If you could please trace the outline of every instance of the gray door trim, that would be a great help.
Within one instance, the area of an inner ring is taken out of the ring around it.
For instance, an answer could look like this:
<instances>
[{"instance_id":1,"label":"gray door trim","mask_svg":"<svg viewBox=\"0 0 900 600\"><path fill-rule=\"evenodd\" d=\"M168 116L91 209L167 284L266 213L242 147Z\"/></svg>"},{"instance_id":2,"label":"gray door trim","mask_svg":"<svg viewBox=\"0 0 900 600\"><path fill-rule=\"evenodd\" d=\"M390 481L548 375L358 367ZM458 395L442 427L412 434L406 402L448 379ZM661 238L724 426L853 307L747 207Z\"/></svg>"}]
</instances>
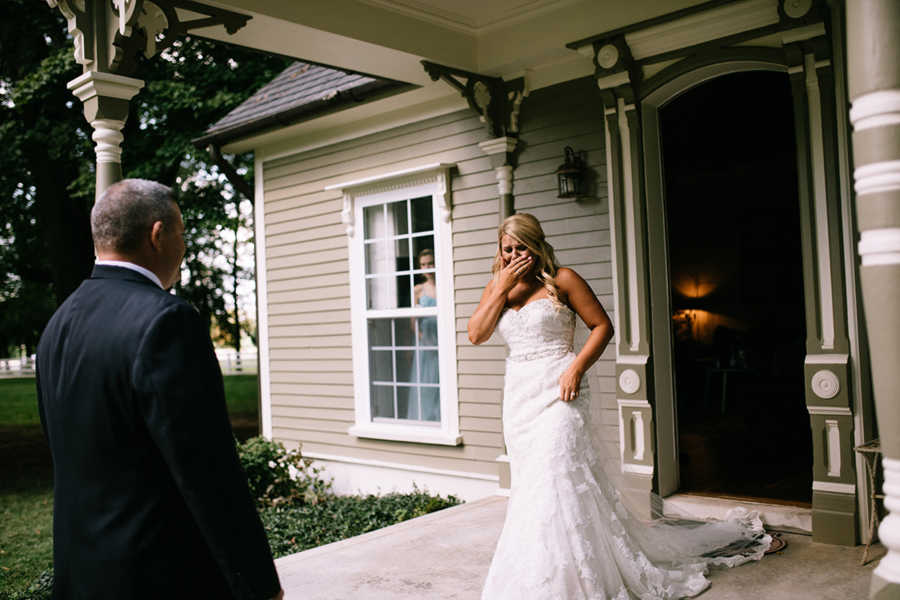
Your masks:
<instances>
[{"instance_id":1,"label":"gray door trim","mask_svg":"<svg viewBox=\"0 0 900 600\"><path fill-rule=\"evenodd\" d=\"M731 60L703 66L683 74L658 87L641 100L647 223L647 245L650 287L651 354L654 358L653 381L655 394L654 401L655 439L657 451L656 475L659 494L664 497L678 490L679 484L678 446L671 330L671 286L668 261L668 233L666 229L664 187L658 112L664 105L683 93L705 82L725 74L759 70L787 73L787 67L782 62L759 60Z\"/></svg>"}]
</instances>

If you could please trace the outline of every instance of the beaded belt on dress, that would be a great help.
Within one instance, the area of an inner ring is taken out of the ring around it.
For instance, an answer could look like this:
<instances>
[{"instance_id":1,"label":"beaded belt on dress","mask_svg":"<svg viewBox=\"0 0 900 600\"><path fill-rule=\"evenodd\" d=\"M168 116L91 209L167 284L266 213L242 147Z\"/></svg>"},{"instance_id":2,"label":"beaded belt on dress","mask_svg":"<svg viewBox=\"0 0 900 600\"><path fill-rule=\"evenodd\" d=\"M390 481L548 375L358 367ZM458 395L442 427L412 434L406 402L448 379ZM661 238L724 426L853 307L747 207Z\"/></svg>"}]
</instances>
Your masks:
<instances>
[{"instance_id":1,"label":"beaded belt on dress","mask_svg":"<svg viewBox=\"0 0 900 600\"><path fill-rule=\"evenodd\" d=\"M531 352L514 354L509 355L507 359L508 360L516 362L523 362L553 356L562 356L572 351L572 346L560 345L558 346L544 347Z\"/></svg>"}]
</instances>

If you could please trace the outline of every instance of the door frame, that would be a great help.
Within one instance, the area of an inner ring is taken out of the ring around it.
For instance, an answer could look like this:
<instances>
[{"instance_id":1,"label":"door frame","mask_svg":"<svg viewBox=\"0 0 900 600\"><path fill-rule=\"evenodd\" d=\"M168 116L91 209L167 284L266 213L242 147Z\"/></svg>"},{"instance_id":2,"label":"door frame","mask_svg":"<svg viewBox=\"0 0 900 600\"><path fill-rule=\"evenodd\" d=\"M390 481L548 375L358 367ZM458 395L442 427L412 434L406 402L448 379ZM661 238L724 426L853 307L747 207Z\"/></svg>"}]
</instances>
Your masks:
<instances>
[{"instance_id":1,"label":"door frame","mask_svg":"<svg viewBox=\"0 0 900 600\"><path fill-rule=\"evenodd\" d=\"M678 454L678 427L675 391L671 321L672 307L664 175L661 150L661 135L659 127L659 110L680 95L712 79L729 74L753 71L788 73L787 66L778 62L755 59L720 62L703 66L685 73L663 84L641 99L647 226L647 244L649 275L651 339L651 354L654 358L653 368L655 442L658 449L656 469L658 493L664 497L678 491L680 478Z\"/></svg>"},{"instance_id":2,"label":"door frame","mask_svg":"<svg viewBox=\"0 0 900 600\"><path fill-rule=\"evenodd\" d=\"M749 69L788 72L795 122L807 339L804 371L806 403L813 435L813 534L816 542L856 544L868 486L852 449L871 433L873 420L868 360L861 325L850 163L842 4L815 0L798 11L796 3L779 0L776 16L769 5L756 5L751 20L743 3L697 7L697 14L680 11L574 42L568 47L593 55L606 132L607 173L616 325L616 400L619 419L621 468L625 491L639 501L649 516L654 502L678 488L676 420L674 402L668 270L659 149L658 109L667 101L708 78Z\"/></svg>"}]
</instances>

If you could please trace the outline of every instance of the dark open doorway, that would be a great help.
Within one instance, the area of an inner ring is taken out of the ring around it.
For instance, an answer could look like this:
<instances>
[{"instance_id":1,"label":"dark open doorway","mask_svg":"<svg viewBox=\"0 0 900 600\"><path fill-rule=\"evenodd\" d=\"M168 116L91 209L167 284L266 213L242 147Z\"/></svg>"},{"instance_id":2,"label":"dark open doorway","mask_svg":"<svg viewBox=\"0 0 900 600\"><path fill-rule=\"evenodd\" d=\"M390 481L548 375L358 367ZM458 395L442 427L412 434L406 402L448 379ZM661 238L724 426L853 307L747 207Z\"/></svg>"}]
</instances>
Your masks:
<instances>
[{"instance_id":1,"label":"dark open doorway","mask_svg":"<svg viewBox=\"0 0 900 600\"><path fill-rule=\"evenodd\" d=\"M771 501L806 504L812 500L812 441L804 394L805 323L796 152L791 93L787 74L768 72L748 72L722 76L693 88L660 109L672 304L673 341L681 491L722 496L750 497Z\"/></svg>"}]
</instances>

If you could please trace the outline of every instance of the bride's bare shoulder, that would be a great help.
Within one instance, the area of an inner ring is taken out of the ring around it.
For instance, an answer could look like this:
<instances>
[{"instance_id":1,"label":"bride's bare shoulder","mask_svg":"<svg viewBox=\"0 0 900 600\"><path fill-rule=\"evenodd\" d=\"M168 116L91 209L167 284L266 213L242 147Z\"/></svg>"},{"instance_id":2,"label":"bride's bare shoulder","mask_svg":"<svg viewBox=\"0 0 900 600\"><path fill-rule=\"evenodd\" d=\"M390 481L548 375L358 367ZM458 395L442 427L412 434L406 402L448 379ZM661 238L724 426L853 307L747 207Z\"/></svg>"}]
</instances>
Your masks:
<instances>
[{"instance_id":1,"label":"bride's bare shoulder","mask_svg":"<svg viewBox=\"0 0 900 600\"><path fill-rule=\"evenodd\" d=\"M564 301L568 306L577 312L582 299L587 298L592 298L596 301L595 297L589 285L577 272L570 268L562 267L557 270L554 282L560 293L560 299Z\"/></svg>"},{"instance_id":2,"label":"bride's bare shoulder","mask_svg":"<svg viewBox=\"0 0 900 600\"><path fill-rule=\"evenodd\" d=\"M574 287L579 287L586 284L583 278L573 269L566 267L560 267L557 271L556 275L554 279L557 287L564 291L568 291Z\"/></svg>"}]
</instances>

